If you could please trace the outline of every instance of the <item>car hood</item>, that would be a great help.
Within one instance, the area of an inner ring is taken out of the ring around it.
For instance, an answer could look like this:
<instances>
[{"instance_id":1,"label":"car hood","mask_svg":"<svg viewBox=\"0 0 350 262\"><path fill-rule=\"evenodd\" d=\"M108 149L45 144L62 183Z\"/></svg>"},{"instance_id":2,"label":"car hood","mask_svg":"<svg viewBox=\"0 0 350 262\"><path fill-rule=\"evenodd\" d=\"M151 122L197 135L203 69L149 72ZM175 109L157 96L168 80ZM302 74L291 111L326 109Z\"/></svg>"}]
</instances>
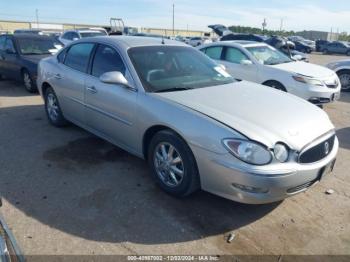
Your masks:
<instances>
[{"instance_id":1,"label":"car hood","mask_svg":"<svg viewBox=\"0 0 350 262\"><path fill-rule=\"evenodd\" d=\"M323 78L330 77L334 75L334 72L329 69L325 67L309 63L307 63L300 61L296 61L298 62L293 62L280 64L276 65L272 65L272 67L276 68L293 73L316 78Z\"/></svg>"},{"instance_id":2,"label":"car hood","mask_svg":"<svg viewBox=\"0 0 350 262\"><path fill-rule=\"evenodd\" d=\"M307 144L326 133L334 129L334 128L327 115L324 111L312 104L295 96L264 86L244 81L231 84L183 91L160 93L152 93L155 95L172 101L192 109L210 117L239 132L250 139L261 142L269 147L273 147L276 142L284 142L290 147L296 150L300 150Z\"/></svg>"},{"instance_id":3,"label":"car hood","mask_svg":"<svg viewBox=\"0 0 350 262\"><path fill-rule=\"evenodd\" d=\"M44 55L22 55L22 57L23 59L33 63L38 64L41 59L51 56L50 54L46 54Z\"/></svg>"}]
</instances>

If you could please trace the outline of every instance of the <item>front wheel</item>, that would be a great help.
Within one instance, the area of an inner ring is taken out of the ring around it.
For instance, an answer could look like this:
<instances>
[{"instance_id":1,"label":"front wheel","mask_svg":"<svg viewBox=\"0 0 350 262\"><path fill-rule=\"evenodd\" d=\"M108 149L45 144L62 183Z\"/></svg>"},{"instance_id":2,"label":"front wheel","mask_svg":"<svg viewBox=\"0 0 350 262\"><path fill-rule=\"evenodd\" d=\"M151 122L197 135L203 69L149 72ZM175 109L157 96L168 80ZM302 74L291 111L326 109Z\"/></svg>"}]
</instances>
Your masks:
<instances>
[{"instance_id":1,"label":"front wheel","mask_svg":"<svg viewBox=\"0 0 350 262\"><path fill-rule=\"evenodd\" d=\"M346 55L349 56L350 56L350 50L348 51L347 51Z\"/></svg>"},{"instance_id":2,"label":"front wheel","mask_svg":"<svg viewBox=\"0 0 350 262\"><path fill-rule=\"evenodd\" d=\"M340 80L341 86L341 91L345 92L349 92L350 90L350 70L342 70L337 73Z\"/></svg>"},{"instance_id":3,"label":"front wheel","mask_svg":"<svg viewBox=\"0 0 350 262\"><path fill-rule=\"evenodd\" d=\"M38 92L35 84L28 70L24 69L22 72L22 79L25 89L30 93Z\"/></svg>"},{"instance_id":4,"label":"front wheel","mask_svg":"<svg viewBox=\"0 0 350 262\"><path fill-rule=\"evenodd\" d=\"M174 132L167 130L159 131L153 138L148 149L148 161L157 184L166 192L177 197L184 197L196 191L200 188L199 175L195 159L191 150L185 141Z\"/></svg>"},{"instance_id":5,"label":"front wheel","mask_svg":"<svg viewBox=\"0 0 350 262\"><path fill-rule=\"evenodd\" d=\"M57 127L61 127L67 125L67 122L63 115L56 95L54 91L50 86L46 91L45 94L45 108L48 119L51 124Z\"/></svg>"}]
</instances>

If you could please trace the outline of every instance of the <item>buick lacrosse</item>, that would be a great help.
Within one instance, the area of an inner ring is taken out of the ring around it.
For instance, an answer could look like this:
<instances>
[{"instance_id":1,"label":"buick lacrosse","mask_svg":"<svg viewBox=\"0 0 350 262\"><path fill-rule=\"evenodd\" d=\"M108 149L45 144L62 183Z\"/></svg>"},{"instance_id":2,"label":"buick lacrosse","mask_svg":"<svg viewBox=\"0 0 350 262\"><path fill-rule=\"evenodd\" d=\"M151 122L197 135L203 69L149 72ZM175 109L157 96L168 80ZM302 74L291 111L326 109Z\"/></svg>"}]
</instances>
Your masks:
<instances>
[{"instance_id":1,"label":"buick lacrosse","mask_svg":"<svg viewBox=\"0 0 350 262\"><path fill-rule=\"evenodd\" d=\"M62 127L69 121L148 161L155 180L164 191L175 196L185 196L201 189L229 199L245 203L265 203L277 201L301 192L318 182L333 169L338 148L338 142L333 126L325 112L308 102L290 94L249 82L235 80L220 66L199 51L180 42L154 38L114 36L79 40L67 46L54 56L41 61L39 65L38 88L45 102L45 107L49 122L55 126Z\"/></svg>"}]
</instances>

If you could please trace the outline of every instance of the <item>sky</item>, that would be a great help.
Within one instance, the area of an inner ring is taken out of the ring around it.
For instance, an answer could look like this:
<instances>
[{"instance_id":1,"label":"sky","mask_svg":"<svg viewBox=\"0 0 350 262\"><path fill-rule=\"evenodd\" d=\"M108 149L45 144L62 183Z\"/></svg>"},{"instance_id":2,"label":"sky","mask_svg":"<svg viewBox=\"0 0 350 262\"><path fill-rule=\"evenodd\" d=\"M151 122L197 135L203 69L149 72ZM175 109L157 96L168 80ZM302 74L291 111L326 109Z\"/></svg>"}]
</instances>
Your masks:
<instances>
[{"instance_id":1,"label":"sky","mask_svg":"<svg viewBox=\"0 0 350 262\"><path fill-rule=\"evenodd\" d=\"M28 0L0 0L0 19L15 20L36 21L35 10L38 9L39 22L78 23L109 25L109 17L121 17L127 26L143 27L172 28L172 5L175 4L175 29L183 29L209 31L206 25L215 24L251 26L260 28L264 18L267 18L267 29L278 30L283 18L283 30L317 30L339 32L345 31L350 33L350 0L344 0L287 0L283 1L273 0L167 0Z\"/></svg>"}]
</instances>

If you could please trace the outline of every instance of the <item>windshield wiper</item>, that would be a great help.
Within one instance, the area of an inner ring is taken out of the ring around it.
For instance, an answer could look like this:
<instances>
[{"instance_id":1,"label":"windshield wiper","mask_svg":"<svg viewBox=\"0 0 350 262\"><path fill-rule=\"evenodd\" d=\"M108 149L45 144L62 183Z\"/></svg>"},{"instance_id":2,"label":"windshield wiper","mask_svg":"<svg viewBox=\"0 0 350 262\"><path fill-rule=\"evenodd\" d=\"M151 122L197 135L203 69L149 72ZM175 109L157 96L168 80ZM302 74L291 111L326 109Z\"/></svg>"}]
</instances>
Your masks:
<instances>
[{"instance_id":1,"label":"windshield wiper","mask_svg":"<svg viewBox=\"0 0 350 262\"><path fill-rule=\"evenodd\" d=\"M158 93L163 92L167 92L180 91L189 90L194 88L188 87L173 87L169 88L153 91Z\"/></svg>"}]
</instances>

